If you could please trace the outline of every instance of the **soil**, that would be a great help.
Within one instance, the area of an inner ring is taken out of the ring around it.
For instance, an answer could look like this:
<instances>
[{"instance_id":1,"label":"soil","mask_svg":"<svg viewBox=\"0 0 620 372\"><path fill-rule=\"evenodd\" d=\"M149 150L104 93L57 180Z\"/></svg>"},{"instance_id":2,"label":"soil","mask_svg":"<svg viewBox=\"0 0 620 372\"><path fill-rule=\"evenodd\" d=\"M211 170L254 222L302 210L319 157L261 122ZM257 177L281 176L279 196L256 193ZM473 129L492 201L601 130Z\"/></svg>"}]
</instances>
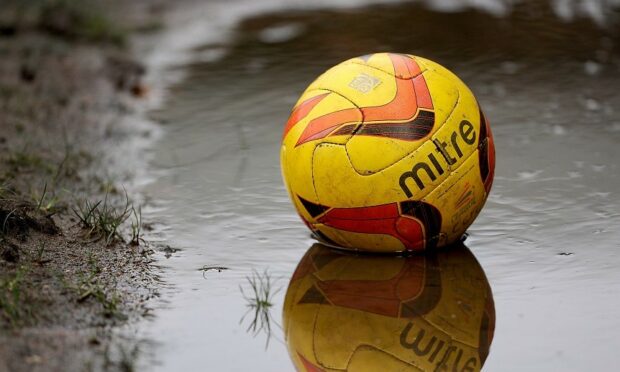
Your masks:
<instances>
[{"instance_id":1,"label":"soil","mask_svg":"<svg viewBox=\"0 0 620 372\"><path fill-rule=\"evenodd\" d=\"M135 158L125 162L123 172L115 167L113 152L134 146L134 139L153 136L151 128L132 124L149 91L141 80L146 68L132 58L126 41L130 34L157 28L162 5L154 1L138 1L126 6L119 1L107 2L105 8L97 8L94 2L62 0L42 0L31 2L10 1L0 9L0 180L0 371L36 371L131 370L139 349L134 342L119 341L114 331L149 314L160 284L152 256L154 248L142 236L149 226L142 222L137 196L125 190L144 161Z\"/></svg>"}]
</instances>

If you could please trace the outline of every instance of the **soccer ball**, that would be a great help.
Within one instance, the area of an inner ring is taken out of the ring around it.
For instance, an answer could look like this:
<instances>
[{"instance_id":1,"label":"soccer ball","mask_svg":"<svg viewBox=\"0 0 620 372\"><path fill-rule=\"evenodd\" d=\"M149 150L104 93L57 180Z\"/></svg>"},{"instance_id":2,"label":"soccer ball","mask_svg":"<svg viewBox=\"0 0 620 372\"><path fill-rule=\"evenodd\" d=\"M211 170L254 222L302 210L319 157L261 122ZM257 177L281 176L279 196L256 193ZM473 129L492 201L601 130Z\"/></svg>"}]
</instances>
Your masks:
<instances>
[{"instance_id":1,"label":"soccer ball","mask_svg":"<svg viewBox=\"0 0 620 372\"><path fill-rule=\"evenodd\" d=\"M478 215L489 193L493 179L495 158L494 146L489 125L473 94L461 80L439 64L417 56L380 53L350 59L328 70L308 87L295 106L285 126L281 149L281 167L287 190L301 218L320 240L328 244L347 248L372 251L417 251L446 245L459 239Z\"/></svg>"},{"instance_id":2,"label":"soccer ball","mask_svg":"<svg viewBox=\"0 0 620 372\"><path fill-rule=\"evenodd\" d=\"M299 264L291 280L285 297L283 327L290 356L298 371L309 372L347 371L351 372L398 371L479 371L486 360L494 334L495 312L491 290L483 270L469 250L461 243L451 249L406 257L354 255L315 244L306 254Z\"/></svg>"}]
</instances>

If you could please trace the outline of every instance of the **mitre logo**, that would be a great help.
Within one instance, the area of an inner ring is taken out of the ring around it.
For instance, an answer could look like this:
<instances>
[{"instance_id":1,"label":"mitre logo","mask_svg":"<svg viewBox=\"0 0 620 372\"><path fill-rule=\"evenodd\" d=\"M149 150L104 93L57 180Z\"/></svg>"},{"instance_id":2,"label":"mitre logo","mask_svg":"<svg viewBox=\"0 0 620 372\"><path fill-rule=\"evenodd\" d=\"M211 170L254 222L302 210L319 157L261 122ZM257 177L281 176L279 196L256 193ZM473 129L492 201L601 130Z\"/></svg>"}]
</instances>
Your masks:
<instances>
[{"instance_id":1,"label":"mitre logo","mask_svg":"<svg viewBox=\"0 0 620 372\"><path fill-rule=\"evenodd\" d=\"M399 179L399 184L402 190L409 199L414 195L407 183L408 178L413 180L417 187L421 192L426 186L423 179L420 177L420 173L426 174L426 178L432 182L436 180L438 175L442 175L445 171L438 160L443 158L449 167L454 164L464 156L461 146L474 145L476 138L476 132L472 123L466 120L461 120L458 131L453 131L450 137L450 141L441 141L437 139L433 140L435 144L439 159L432 152L427 154L428 161L424 160L415 163L410 171L404 172ZM447 151L451 143L452 151Z\"/></svg>"},{"instance_id":2,"label":"mitre logo","mask_svg":"<svg viewBox=\"0 0 620 372\"><path fill-rule=\"evenodd\" d=\"M353 88L362 93L365 94L369 93L381 83L381 80L373 76L364 73L360 73L349 83L349 87Z\"/></svg>"}]
</instances>

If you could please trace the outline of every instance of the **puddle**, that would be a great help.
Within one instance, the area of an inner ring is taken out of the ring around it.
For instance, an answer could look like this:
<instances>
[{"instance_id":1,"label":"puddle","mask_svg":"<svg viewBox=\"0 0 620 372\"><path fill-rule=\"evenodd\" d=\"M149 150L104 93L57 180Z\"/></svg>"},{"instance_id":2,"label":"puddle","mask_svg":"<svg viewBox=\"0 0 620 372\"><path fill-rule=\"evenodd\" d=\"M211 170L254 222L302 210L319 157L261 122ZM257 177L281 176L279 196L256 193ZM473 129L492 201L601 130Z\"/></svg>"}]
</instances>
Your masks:
<instances>
[{"instance_id":1,"label":"puddle","mask_svg":"<svg viewBox=\"0 0 620 372\"><path fill-rule=\"evenodd\" d=\"M172 289L167 303L145 327L144 336L156 343L147 363L149 370L291 371L293 367L281 329L285 294L295 269L314 242L295 213L280 178L279 157L280 134L292 106L305 87L325 69L348 58L374 51L398 51L426 56L450 68L467 83L479 99L491 124L496 141L497 163L493 192L465 242L475 257L465 248L444 255L465 258L478 269L477 282L488 277L495 305L495 334L484 369L492 371L554 370L571 371L612 369L620 320L617 315L620 287L620 242L619 95L620 78L619 35L568 8L556 9L540 1L514 5L513 11L502 11L503 1L484 11L468 8L445 12L415 2L344 10L290 11L251 18L242 22L227 43L200 47L200 60L187 66L184 80L172 87L164 106L152 115L164 123L163 136L151 154L158 178L143 191L158 204L148 214L167 225L168 244L181 249L160 260ZM262 306L257 316L272 319L268 346L266 329L253 330L252 279L269 281L268 306ZM455 278L468 273L468 262L437 270ZM407 322L401 319L391 334L397 342ZM360 320L359 333L371 325ZM465 296L475 304L476 296ZM410 259L419 263L425 258Z\"/></svg>"}]
</instances>

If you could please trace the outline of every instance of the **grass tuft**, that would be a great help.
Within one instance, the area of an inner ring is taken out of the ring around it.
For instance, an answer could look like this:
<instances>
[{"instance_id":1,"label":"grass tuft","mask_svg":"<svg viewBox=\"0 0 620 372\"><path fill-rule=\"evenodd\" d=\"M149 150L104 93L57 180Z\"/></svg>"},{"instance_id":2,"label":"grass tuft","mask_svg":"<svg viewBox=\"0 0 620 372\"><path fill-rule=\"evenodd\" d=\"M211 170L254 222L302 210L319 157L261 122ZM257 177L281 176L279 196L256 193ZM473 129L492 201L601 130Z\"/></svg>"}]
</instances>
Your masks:
<instances>
[{"instance_id":1,"label":"grass tuft","mask_svg":"<svg viewBox=\"0 0 620 372\"><path fill-rule=\"evenodd\" d=\"M8 184L7 184L5 180L1 185L0 183L0 200L4 200L7 196L9 192Z\"/></svg>"},{"instance_id":2,"label":"grass tuft","mask_svg":"<svg viewBox=\"0 0 620 372\"><path fill-rule=\"evenodd\" d=\"M22 288L23 283L27 270L24 266L21 266L11 275L7 278L0 278L0 312L8 321L12 327L17 327L23 323L26 320L31 318L32 314L29 307L24 304Z\"/></svg>"},{"instance_id":3,"label":"grass tuft","mask_svg":"<svg viewBox=\"0 0 620 372\"><path fill-rule=\"evenodd\" d=\"M40 9L40 25L45 30L63 37L80 40L95 42L107 42L118 45L125 45L127 34L125 30L121 29L98 3L94 1L74 0L45 0Z\"/></svg>"},{"instance_id":4,"label":"grass tuft","mask_svg":"<svg viewBox=\"0 0 620 372\"><path fill-rule=\"evenodd\" d=\"M137 209L132 206L131 211L131 215L133 216L133 220L131 224L132 236L129 243L135 246L139 246L140 242L144 242L142 235L142 220L141 205Z\"/></svg>"},{"instance_id":5,"label":"grass tuft","mask_svg":"<svg viewBox=\"0 0 620 372\"><path fill-rule=\"evenodd\" d=\"M45 259L43 258L45 251L46 247L46 243L45 240L44 240L39 243L39 247L37 248L36 255L34 262L41 266L49 262L51 262L51 259Z\"/></svg>"},{"instance_id":6,"label":"grass tuft","mask_svg":"<svg viewBox=\"0 0 620 372\"><path fill-rule=\"evenodd\" d=\"M32 196L33 201L36 205L36 209L43 212L47 214L52 212L56 207L59 201L58 197L54 196L48 197L48 184L46 181L43 190L41 194L34 192Z\"/></svg>"},{"instance_id":7,"label":"grass tuft","mask_svg":"<svg viewBox=\"0 0 620 372\"><path fill-rule=\"evenodd\" d=\"M267 348L272 334L272 329L271 324L274 323L279 327L278 323L272 320L271 312L270 311L273 305L273 296L279 292L281 288L273 289L273 282L271 276L267 270L261 274L253 270L252 275L245 277L250 287L251 294L247 294L240 285L240 290L248 308L246 312L239 322L242 323L248 314L252 314L253 317L246 331L250 333L255 337L262 332L266 334L266 341L265 348Z\"/></svg>"},{"instance_id":8,"label":"grass tuft","mask_svg":"<svg viewBox=\"0 0 620 372\"><path fill-rule=\"evenodd\" d=\"M77 207L73 209L74 213L78 218L83 228L88 229L87 237L92 237L96 239L104 239L107 246L113 241L116 240L124 241L119 230L120 226L131 216L132 210L135 210L125 192L125 206L119 208L110 204L108 194L105 195L104 200L93 202L86 200L77 203Z\"/></svg>"},{"instance_id":9,"label":"grass tuft","mask_svg":"<svg viewBox=\"0 0 620 372\"><path fill-rule=\"evenodd\" d=\"M71 40L108 43L120 46L124 46L129 32L118 24L114 16L106 7L104 2L97 0L3 0L0 15L0 34L11 35L16 33L23 29L37 28L63 38Z\"/></svg>"},{"instance_id":10,"label":"grass tuft","mask_svg":"<svg viewBox=\"0 0 620 372\"><path fill-rule=\"evenodd\" d=\"M10 154L10 156L6 159L6 163L15 171L28 170L36 170L40 169L48 173L52 173L54 168L43 159L39 156L25 151L18 151Z\"/></svg>"},{"instance_id":11,"label":"grass tuft","mask_svg":"<svg viewBox=\"0 0 620 372\"><path fill-rule=\"evenodd\" d=\"M7 235L10 224L11 217L14 215L17 210L18 209L12 209L12 210L8 212L0 222L0 241L4 240L5 236Z\"/></svg>"}]
</instances>

